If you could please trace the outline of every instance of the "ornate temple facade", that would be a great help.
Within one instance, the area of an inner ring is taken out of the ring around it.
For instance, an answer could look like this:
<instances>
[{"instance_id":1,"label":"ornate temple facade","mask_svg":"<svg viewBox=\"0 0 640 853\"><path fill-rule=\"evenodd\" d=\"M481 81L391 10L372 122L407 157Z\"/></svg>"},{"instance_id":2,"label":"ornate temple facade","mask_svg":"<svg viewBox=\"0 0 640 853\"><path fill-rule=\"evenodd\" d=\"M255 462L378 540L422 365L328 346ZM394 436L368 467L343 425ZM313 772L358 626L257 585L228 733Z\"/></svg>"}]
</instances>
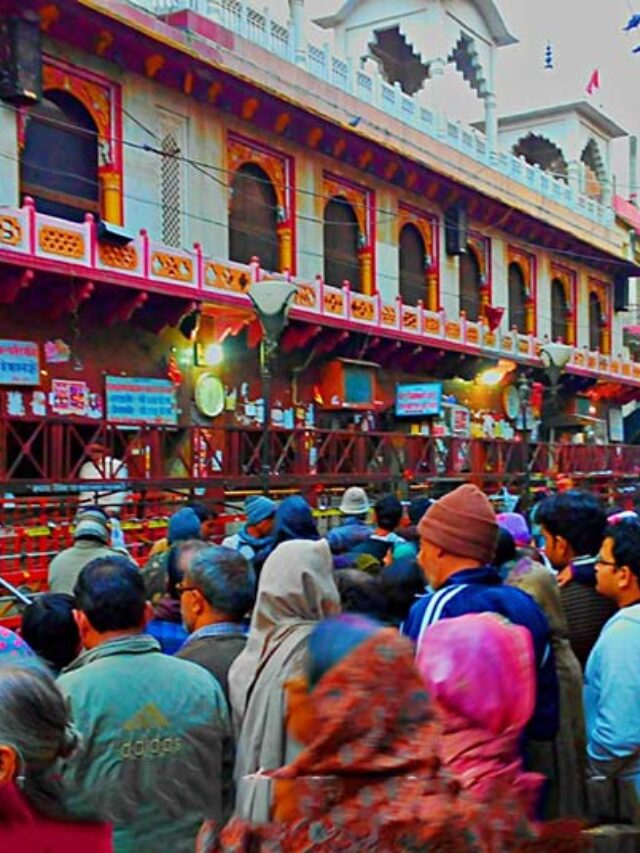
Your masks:
<instances>
[{"instance_id":1,"label":"ornate temple facade","mask_svg":"<svg viewBox=\"0 0 640 853\"><path fill-rule=\"evenodd\" d=\"M555 105L523 115L501 116L495 78L496 52L516 41L494 0L348 0L317 22L308 21L303 0L292 0L286 25L242 1L0 0L0 55L7 71L15 54L22 64L0 103L0 486L12 488L76 483L90 443L100 442L125 463L136 486L193 486L230 491L259 485L262 442L270 441L271 487L403 480L412 486L459 476L496 484L553 473L633 477L640 457L624 444L623 415L640 390L640 367L628 345L628 286L638 271L634 225L612 189L611 145L626 132L589 102ZM270 278L290 280L297 289L283 336L271 402L271 428L266 439L257 355L261 331L246 291ZM438 90L446 68L455 68L482 102L484 121L469 127L444 111ZM570 357L551 403L540 349L555 340L572 347ZM402 411L397 390L414 385L439 397L434 410ZM532 393L518 399L519 377L525 377ZM502 370L497 382L482 379L497 364ZM20 85L31 70L37 86Z\"/></svg>"}]
</instances>

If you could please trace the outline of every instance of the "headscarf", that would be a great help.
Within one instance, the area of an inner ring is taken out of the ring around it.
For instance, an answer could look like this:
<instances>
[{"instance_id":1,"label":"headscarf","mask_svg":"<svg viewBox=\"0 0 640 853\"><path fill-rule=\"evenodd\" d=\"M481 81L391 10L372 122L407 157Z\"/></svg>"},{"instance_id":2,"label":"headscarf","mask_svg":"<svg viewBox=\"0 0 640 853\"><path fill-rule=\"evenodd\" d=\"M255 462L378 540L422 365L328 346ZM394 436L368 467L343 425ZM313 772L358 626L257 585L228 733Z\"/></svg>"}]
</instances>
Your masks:
<instances>
[{"instance_id":1,"label":"headscarf","mask_svg":"<svg viewBox=\"0 0 640 853\"><path fill-rule=\"evenodd\" d=\"M246 648L233 663L229 673L230 697L236 729L242 723L236 768L236 774L241 776L261 768L274 769L283 765L284 754L284 700L283 685L289 678L302 674L305 665L307 639L316 622L340 612L340 599L333 575L331 550L325 539L316 542L295 540L283 544L269 556L263 568Z\"/></svg>"},{"instance_id":2,"label":"headscarf","mask_svg":"<svg viewBox=\"0 0 640 853\"><path fill-rule=\"evenodd\" d=\"M357 850L366 853L391 853L398 850L449 850L455 853L472 850L571 851L582 849L577 839L579 828L573 827L562 836L541 843L537 830L507 798L480 807L439 769L439 728L423 683L413 663L413 646L393 629L381 629L363 641L326 672L310 694L299 678L287 688L296 693L309 720L305 748L290 764L271 774L273 812L269 822L257 824L235 818L225 828L217 841L214 826L204 824L197 848L200 853L257 850L289 851L306 850L322 851Z\"/></svg>"},{"instance_id":3,"label":"headscarf","mask_svg":"<svg viewBox=\"0 0 640 853\"><path fill-rule=\"evenodd\" d=\"M0 626L0 659L10 662L16 659L30 659L35 658L35 654L30 647L19 635L4 627Z\"/></svg>"},{"instance_id":4,"label":"headscarf","mask_svg":"<svg viewBox=\"0 0 640 853\"><path fill-rule=\"evenodd\" d=\"M555 577L550 571L541 564L528 557L522 557L514 563L509 565L509 569L504 579L506 585L516 587L531 595L546 615L552 636L568 638L568 627L562 604L559 586Z\"/></svg>"},{"instance_id":5,"label":"headscarf","mask_svg":"<svg viewBox=\"0 0 640 853\"><path fill-rule=\"evenodd\" d=\"M291 495L283 500L279 505L276 511L273 531L274 541L274 550L280 543L291 540L316 540L320 538L314 518L310 507L306 500L300 495Z\"/></svg>"},{"instance_id":6,"label":"headscarf","mask_svg":"<svg viewBox=\"0 0 640 853\"><path fill-rule=\"evenodd\" d=\"M445 764L466 789L483 802L490 800L498 787L518 794L527 812L532 813L543 777L523 772L519 749L522 734L533 713L535 703L536 679L534 651L529 631L493 613L478 613L442 620L427 628L417 656L417 666L424 679L428 693L437 706L443 726L442 753Z\"/></svg>"},{"instance_id":7,"label":"headscarf","mask_svg":"<svg viewBox=\"0 0 640 853\"><path fill-rule=\"evenodd\" d=\"M569 641L567 622L556 577L545 567L528 557L523 557L508 565L509 570L505 578L505 584L519 588L530 595L544 612L550 627L550 635L559 687L560 715L558 733L552 742L529 742L527 750L527 763L530 768L544 774L548 783L546 795L545 814L552 817L566 814L585 815L586 740L582 693L583 687L582 670Z\"/></svg>"}]
</instances>

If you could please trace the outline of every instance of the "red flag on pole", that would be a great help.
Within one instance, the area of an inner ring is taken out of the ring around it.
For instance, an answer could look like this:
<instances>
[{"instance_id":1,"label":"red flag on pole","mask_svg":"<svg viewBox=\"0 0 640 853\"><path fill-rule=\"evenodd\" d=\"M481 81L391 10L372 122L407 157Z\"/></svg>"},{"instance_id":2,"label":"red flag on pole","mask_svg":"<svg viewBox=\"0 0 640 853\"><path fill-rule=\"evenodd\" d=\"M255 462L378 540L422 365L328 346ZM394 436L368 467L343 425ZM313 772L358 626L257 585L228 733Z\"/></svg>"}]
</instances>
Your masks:
<instances>
[{"instance_id":1,"label":"red flag on pole","mask_svg":"<svg viewBox=\"0 0 640 853\"><path fill-rule=\"evenodd\" d=\"M592 95L600 88L600 84L599 69L595 69L592 73L590 78L586 87L586 92L588 95Z\"/></svg>"}]
</instances>

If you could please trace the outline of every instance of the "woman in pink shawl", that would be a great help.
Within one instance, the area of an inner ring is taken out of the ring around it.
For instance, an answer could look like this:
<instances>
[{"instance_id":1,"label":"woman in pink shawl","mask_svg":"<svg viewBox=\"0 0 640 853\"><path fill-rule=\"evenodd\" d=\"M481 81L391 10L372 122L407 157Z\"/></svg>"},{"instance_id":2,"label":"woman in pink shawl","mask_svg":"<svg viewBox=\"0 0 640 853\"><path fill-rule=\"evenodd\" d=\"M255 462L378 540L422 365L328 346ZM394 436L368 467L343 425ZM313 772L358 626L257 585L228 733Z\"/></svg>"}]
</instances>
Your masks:
<instances>
[{"instance_id":1,"label":"woman in pink shawl","mask_svg":"<svg viewBox=\"0 0 640 853\"><path fill-rule=\"evenodd\" d=\"M520 755L520 743L523 731L533 712L535 700L535 661L530 632L493 613L479 613L439 621L427 629L417 657L417 663L443 727L440 758L466 791L479 801L488 803L504 792L516 797L529 816L533 815L544 779L541 775L524 772Z\"/></svg>"}]
</instances>

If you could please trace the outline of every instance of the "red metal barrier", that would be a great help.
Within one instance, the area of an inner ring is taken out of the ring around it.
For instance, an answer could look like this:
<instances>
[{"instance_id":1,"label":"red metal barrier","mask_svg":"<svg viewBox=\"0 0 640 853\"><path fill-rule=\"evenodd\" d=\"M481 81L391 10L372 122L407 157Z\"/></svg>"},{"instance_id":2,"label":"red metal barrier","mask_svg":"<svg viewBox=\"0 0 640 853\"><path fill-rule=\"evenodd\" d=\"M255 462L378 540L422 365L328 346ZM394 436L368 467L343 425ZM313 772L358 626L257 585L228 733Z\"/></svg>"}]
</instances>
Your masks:
<instances>
[{"instance_id":1,"label":"red metal barrier","mask_svg":"<svg viewBox=\"0 0 640 853\"><path fill-rule=\"evenodd\" d=\"M139 500L154 500L162 490L200 487L223 491L259 488L263 431L257 428L151 427L124 428L102 422L92 425L50 421L0 420L0 485L17 494L57 494L55 506L42 504L40 521L47 524L57 512L68 519L69 511L60 508L65 491L71 506L82 482L79 477L82 465L90 459L89 446L98 443L105 447L109 456L127 469L129 487L140 495ZM366 432L308 429L287 430L272 428L269 433L272 487L292 488L321 483L340 483L353 480L377 482L402 477L420 482L426 478L466 476L490 482L497 477L522 477L528 462L531 474L609 474L618 477L633 477L640 471L640 446L615 446L523 444L520 440L511 441L436 437L385 432ZM103 462L93 460L99 471Z\"/></svg>"}]
</instances>

